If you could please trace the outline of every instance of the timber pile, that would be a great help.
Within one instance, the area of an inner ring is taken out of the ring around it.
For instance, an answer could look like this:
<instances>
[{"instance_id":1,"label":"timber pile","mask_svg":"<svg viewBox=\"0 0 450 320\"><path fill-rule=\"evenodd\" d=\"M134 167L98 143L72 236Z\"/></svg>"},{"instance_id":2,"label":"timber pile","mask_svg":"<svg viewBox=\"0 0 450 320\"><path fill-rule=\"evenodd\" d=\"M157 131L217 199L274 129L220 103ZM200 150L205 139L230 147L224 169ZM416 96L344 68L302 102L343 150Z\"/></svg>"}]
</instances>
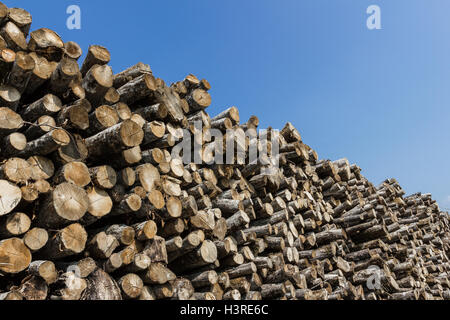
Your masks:
<instances>
[{"instance_id":1,"label":"timber pile","mask_svg":"<svg viewBox=\"0 0 450 320\"><path fill-rule=\"evenodd\" d=\"M31 15L23 9L9 8L0 3L0 133L1 137L0 198L0 299L56 300L129 299L231 299L450 299L449 217L428 194L405 195L398 183L391 179L376 187L361 175L361 169L344 159L332 162L318 159L318 154L302 141L299 133L289 122L277 138L280 144L279 167L271 162L230 165L210 164L211 153L201 153L202 164L185 164L170 154L185 129L197 134L196 142L206 148L217 145L206 130L212 128L224 131L232 128L257 129L258 117L241 124L238 110L233 107L212 118L204 111L211 103L210 84L191 75L170 86L154 76L149 66L141 63L117 74L109 67L110 53L103 46L91 46L80 68L77 60L83 55L75 42L63 42L55 32L45 28L30 32ZM256 143L261 147L256 139L248 139L243 147L247 150ZM203 124L201 135L195 125L196 120ZM276 133L269 128L269 136Z\"/></svg>"}]
</instances>

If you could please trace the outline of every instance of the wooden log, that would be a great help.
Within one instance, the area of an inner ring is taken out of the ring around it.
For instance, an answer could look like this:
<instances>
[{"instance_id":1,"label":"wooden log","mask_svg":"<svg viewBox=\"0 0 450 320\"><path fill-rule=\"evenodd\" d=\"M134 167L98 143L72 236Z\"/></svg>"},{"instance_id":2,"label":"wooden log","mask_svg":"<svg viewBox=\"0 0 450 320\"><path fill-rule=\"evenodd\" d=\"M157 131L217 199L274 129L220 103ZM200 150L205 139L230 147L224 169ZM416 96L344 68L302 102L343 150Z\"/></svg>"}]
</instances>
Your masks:
<instances>
[{"instance_id":1,"label":"wooden log","mask_svg":"<svg viewBox=\"0 0 450 320\"><path fill-rule=\"evenodd\" d=\"M117 89L121 87L132 80L144 74L151 74L152 72L150 66L141 62L139 62L139 63L119 73L114 76L114 81L113 86Z\"/></svg>"},{"instance_id":2,"label":"wooden log","mask_svg":"<svg viewBox=\"0 0 450 320\"><path fill-rule=\"evenodd\" d=\"M140 145L143 139L144 134L142 129L134 122L130 120L125 121L107 129L87 139L86 140L86 146L88 149L90 157L100 157L109 154L116 153L122 150Z\"/></svg>"},{"instance_id":3,"label":"wooden log","mask_svg":"<svg viewBox=\"0 0 450 320\"><path fill-rule=\"evenodd\" d=\"M55 175L53 179L54 183L59 184L66 182L71 183L79 187L84 187L91 183L91 178L88 167L82 162L76 161L67 164L61 167Z\"/></svg>"},{"instance_id":4,"label":"wooden log","mask_svg":"<svg viewBox=\"0 0 450 320\"><path fill-rule=\"evenodd\" d=\"M157 263L152 263L148 269L144 274L141 274L141 278L143 279L144 283L153 285L156 284L164 284L170 281L172 281L176 279L176 275L169 269L162 264L163 263L155 262Z\"/></svg>"},{"instance_id":5,"label":"wooden log","mask_svg":"<svg viewBox=\"0 0 450 320\"><path fill-rule=\"evenodd\" d=\"M31 141L35 140L47 134L52 131L53 131L56 126L56 122L53 117L44 115L40 117L25 130L24 135L25 135L27 139L27 143ZM23 149L19 151L22 151L26 148ZM65 146L60 146L63 147Z\"/></svg>"},{"instance_id":6,"label":"wooden log","mask_svg":"<svg viewBox=\"0 0 450 320\"><path fill-rule=\"evenodd\" d=\"M87 73L84 77L82 83L83 88L86 94L86 98L95 106L99 105L102 103L105 96L108 91L112 86L113 82L113 75L111 67L104 65L94 65Z\"/></svg>"},{"instance_id":7,"label":"wooden log","mask_svg":"<svg viewBox=\"0 0 450 320\"><path fill-rule=\"evenodd\" d=\"M121 102L131 105L152 95L157 89L156 85L156 81L152 74L144 74L121 86L118 90L121 97Z\"/></svg>"},{"instance_id":8,"label":"wooden log","mask_svg":"<svg viewBox=\"0 0 450 320\"><path fill-rule=\"evenodd\" d=\"M208 92L205 91L201 89L195 89L191 94L186 97L186 100L189 104L190 110L197 111L202 110L210 106L211 102L211 97Z\"/></svg>"},{"instance_id":9,"label":"wooden log","mask_svg":"<svg viewBox=\"0 0 450 320\"><path fill-rule=\"evenodd\" d=\"M75 274L77 278L86 278L90 275L98 268L95 260L89 257L88 258L84 258L74 262L57 262L56 265L58 269L67 272L71 272Z\"/></svg>"},{"instance_id":10,"label":"wooden log","mask_svg":"<svg viewBox=\"0 0 450 320\"><path fill-rule=\"evenodd\" d=\"M59 231L51 238L49 240L45 248L39 253L44 257L48 259L60 259L76 255L84 251L86 244L88 235L85 230L81 225L76 223L69 226Z\"/></svg>"},{"instance_id":11,"label":"wooden log","mask_svg":"<svg viewBox=\"0 0 450 320\"><path fill-rule=\"evenodd\" d=\"M97 108L96 108L94 112L89 116L89 127L88 134L93 135L97 133L105 130L115 125L119 122L119 116L116 110L108 105L103 105Z\"/></svg>"},{"instance_id":12,"label":"wooden log","mask_svg":"<svg viewBox=\"0 0 450 320\"><path fill-rule=\"evenodd\" d=\"M94 65L105 65L109 63L111 58L109 51L104 47L99 45L91 45L88 50L87 56L86 57L81 68L81 72L84 77Z\"/></svg>"},{"instance_id":13,"label":"wooden log","mask_svg":"<svg viewBox=\"0 0 450 320\"><path fill-rule=\"evenodd\" d=\"M24 213L17 212L8 215L0 219L0 238L10 238L17 237L26 233L30 229L31 223L31 219Z\"/></svg>"},{"instance_id":14,"label":"wooden log","mask_svg":"<svg viewBox=\"0 0 450 320\"><path fill-rule=\"evenodd\" d=\"M115 280L114 280L105 272L99 268L90 275L87 279L88 284L86 289L82 295L81 300L91 300L89 301L104 300L108 301L111 300L122 300L121 291Z\"/></svg>"},{"instance_id":15,"label":"wooden log","mask_svg":"<svg viewBox=\"0 0 450 320\"><path fill-rule=\"evenodd\" d=\"M18 128L12 128L8 126L22 126L23 124L22 120L19 116L14 114L18 106L21 96L20 92L16 88L9 85L0 85L0 101L3 107L0 109L2 114L6 115L8 113L4 109L9 110L9 114L11 118L2 119L2 123L0 127L0 133L6 130L16 129Z\"/></svg>"},{"instance_id":16,"label":"wooden log","mask_svg":"<svg viewBox=\"0 0 450 320\"><path fill-rule=\"evenodd\" d=\"M61 129L56 129L51 131L43 136L35 140L28 142L24 150L18 153L16 156L24 158L28 158L35 155L40 155L44 156L49 154L55 151L60 147L68 145L70 142L70 137L66 131Z\"/></svg>"},{"instance_id":17,"label":"wooden log","mask_svg":"<svg viewBox=\"0 0 450 320\"><path fill-rule=\"evenodd\" d=\"M88 209L89 205L88 197L86 191L75 185L68 183L62 183L55 187L55 188L43 201L38 217L38 225L52 228L65 225L79 220L84 216Z\"/></svg>"},{"instance_id":18,"label":"wooden log","mask_svg":"<svg viewBox=\"0 0 450 320\"><path fill-rule=\"evenodd\" d=\"M48 293L49 289L47 284L41 277L32 276L21 284L18 291L26 300L46 300Z\"/></svg>"},{"instance_id":19,"label":"wooden log","mask_svg":"<svg viewBox=\"0 0 450 320\"><path fill-rule=\"evenodd\" d=\"M50 178L54 175L55 168L53 162L49 159L45 157L41 156L32 156L26 161L29 163L31 171L31 179L35 180L36 182L39 181L46 180ZM45 186L43 186L44 188L45 190ZM45 193L47 192L43 192L41 193Z\"/></svg>"},{"instance_id":20,"label":"wooden log","mask_svg":"<svg viewBox=\"0 0 450 320\"><path fill-rule=\"evenodd\" d=\"M193 268L197 268L214 262L217 258L217 249L213 242L206 239L199 248L195 250L184 255L177 260L177 262L172 264L175 272L183 270L184 271L192 270Z\"/></svg>"},{"instance_id":21,"label":"wooden log","mask_svg":"<svg viewBox=\"0 0 450 320\"><path fill-rule=\"evenodd\" d=\"M120 245L117 239L113 235L108 235L104 232L99 232L90 239L87 244L87 249L91 257L95 259L108 259L116 249Z\"/></svg>"},{"instance_id":22,"label":"wooden log","mask_svg":"<svg viewBox=\"0 0 450 320\"><path fill-rule=\"evenodd\" d=\"M56 96L51 94L48 94L43 97L35 102L25 107L21 114L23 119L29 122L34 122L44 115L52 116L59 112L62 107L62 103L60 99Z\"/></svg>"},{"instance_id":23,"label":"wooden log","mask_svg":"<svg viewBox=\"0 0 450 320\"><path fill-rule=\"evenodd\" d=\"M27 87L31 77L32 72L35 67L35 63L34 59L24 52L21 51L16 53L15 60L11 70L5 82L17 89L21 95Z\"/></svg>"},{"instance_id":24,"label":"wooden log","mask_svg":"<svg viewBox=\"0 0 450 320\"><path fill-rule=\"evenodd\" d=\"M25 93L27 95L31 95L38 91L50 78L53 72L57 65L50 62L44 57L40 56L34 52L29 53L29 55L34 61L35 63L34 69L32 71Z\"/></svg>"},{"instance_id":25,"label":"wooden log","mask_svg":"<svg viewBox=\"0 0 450 320\"><path fill-rule=\"evenodd\" d=\"M30 163L20 158L9 158L0 168L0 177L3 179L8 180L14 183L19 184L23 184L29 181L31 178L32 173Z\"/></svg>"},{"instance_id":26,"label":"wooden log","mask_svg":"<svg viewBox=\"0 0 450 320\"><path fill-rule=\"evenodd\" d=\"M39 276L41 278L49 285L55 283L58 277L58 274L54 262L42 260L32 261L28 269L28 273L29 273L35 276Z\"/></svg>"},{"instance_id":27,"label":"wooden log","mask_svg":"<svg viewBox=\"0 0 450 320\"><path fill-rule=\"evenodd\" d=\"M105 189L111 189L116 185L117 181L117 176L116 172L112 167L108 166L100 166L98 167L90 168L89 171L92 181L97 187Z\"/></svg>"},{"instance_id":28,"label":"wooden log","mask_svg":"<svg viewBox=\"0 0 450 320\"><path fill-rule=\"evenodd\" d=\"M21 239L15 238L0 241L0 271L11 274L19 273L27 268L31 262L31 254L29 250L25 245Z\"/></svg>"},{"instance_id":29,"label":"wooden log","mask_svg":"<svg viewBox=\"0 0 450 320\"><path fill-rule=\"evenodd\" d=\"M9 49L6 49L6 44L4 44L4 49L3 47L0 51L0 78L3 82L6 79L14 64L16 58L16 54L13 50Z\"/></svg>"},{"instance_id":30,"label":"wooden log","mask_svg":"<svg viewBox=\"0 0 450 320\"><path fill-rule=\"evenodd\" d=\"M112 107L117 113L119 117L122 121L131 119L132 113L128 105L122 102L118 102L114 104L113 103Z\"/></svg>"},{"instance_id":31,"label":"wooden log","mask_svg":"<svg viewBox=\"0 0 450 320\"><path fill-rule=\"evenodd\" d=\"M140 296L141 295L144 284L142 280L138 275L131 273L130 273L118 279L118 284L119 286L122 290L122 296L127 299L134 299Z\"/></svg>"},{"instance_id":32,"label":"wooden log","mask_svg":"<svg viewBox=\"0 0 450 320\"><path fill-rule=\"evenodd\" d=\"M69 42L65 42L64 47L64 56L72 59L77 60L81 57L83 53L81 48L76 42L72 41L67 41Z\"/></svg>"},{"instance_id":33,"label":"wooden log","mask_svg":"<svg viewBox=\"0 0 450 320\"><path fill-rule=\"evenodd\" d=\"M66 92L68 87L72 81L76 80L78 76L79 72L79 68L78 64L76 60L66 57L61 60L56 68L53 72L50 78L49 88L54 94L60 95Z\"/></svg>"},{"instance_id":34,"label":"wooden log","mask_svg":"<svg viewBox=\"0 0 450 320\"><path fill-rule=\"evenodd\" d=\"M27 51L27 42L24 33L20 30L18 26L9 20L0 30L0 35L5 41L7 45L11 50L18 51Z\"/></svg>"},{"instance_id":35,"label":"wooden log","mask_svg":"<svg viewBox=\"0 0 450 320\"><path fill-rule=\"evenodd\" d=\"M45 28L41 28L30 33L30 39L28 45L28 50L33 51L43 56L50 61L60 61L62 57L64 48L64 44L58 34L51 30Z\"/></svg>"},{"instance_id":36,"label":"wooden log","mask_svg":"<svg viewBox=\"0 0 450 320\"><path fill-rule=\"evenodd\" d=\"M133 225L133 227L135 234L136 239L141 241L145 241L153 239L156 235L157 231L157 226L155 222L151 220L148 221Z\"/></svg>"},{"instance_id":37,"label":"wooden log","mask_svg":"<svg viewBox=\"0 0 450 320\"><path fill-rule=\"evenodd\" d=\"M15 207L19 204L22 198L22 194L20 188L13 184L5 180L0 180L0 197L2 200L0 206L0 216L6 215L13 211Z\"/></svg>"},{"instance_id":38,"label":"wooden log","mask_svg":"<svg viewBox=\"0 0 450 320\"><path fill-rule=\"evenodd\" d=\"M48 241L48 234L46 230L45 229L37 228L33 228L26 233L23 238L24 243L28 248L31 252L36 252L43 248L47 243Z\"/></svg>"}]
</instances>

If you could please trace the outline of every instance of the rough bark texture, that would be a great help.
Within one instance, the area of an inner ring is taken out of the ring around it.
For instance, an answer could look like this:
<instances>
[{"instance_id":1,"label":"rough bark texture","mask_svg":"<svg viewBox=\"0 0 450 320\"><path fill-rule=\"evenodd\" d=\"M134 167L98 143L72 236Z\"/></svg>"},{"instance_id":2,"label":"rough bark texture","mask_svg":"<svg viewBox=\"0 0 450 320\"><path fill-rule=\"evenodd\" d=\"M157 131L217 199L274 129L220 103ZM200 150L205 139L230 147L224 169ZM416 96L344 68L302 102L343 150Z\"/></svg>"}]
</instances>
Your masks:
<instances>
[{"instance_id":1,"label":"rough bark texture","mask_svg":"<svg viewBox=\"0 0 450 320\"><path fill-rule=\"evenodd\" d=\"M289 121L279 133L269 127L267 143L255 136L260 121L255 115L242 122L237 107L230 107L212 118L206 110L212 104L209 81L189 74L181 81L168 85L154 75L149 65L139 63L114 75L108 63L112 57L105 47L92 45L80 69L78 63L82 50L75 42L63 42L56 32L43 28L30 33L31 15L23 9L9 8L0 4L0 300L156 300L160 299L249 300L275 299L286 300L385 300L450 299L450 220L429 194L418 193L407 196L395 179L388 179L376 187L361 174L361 168L345 159L320 161L317 153L303 142L299 131ZM231 145L219 135L230 129L238 129L246 135ZM234 156L234 164L224 164L226 157ZM251 159L254 150L267 155ZM275 151L278 144L280 152L274 157L267 151Z\"/></svg>"}]
</instances>

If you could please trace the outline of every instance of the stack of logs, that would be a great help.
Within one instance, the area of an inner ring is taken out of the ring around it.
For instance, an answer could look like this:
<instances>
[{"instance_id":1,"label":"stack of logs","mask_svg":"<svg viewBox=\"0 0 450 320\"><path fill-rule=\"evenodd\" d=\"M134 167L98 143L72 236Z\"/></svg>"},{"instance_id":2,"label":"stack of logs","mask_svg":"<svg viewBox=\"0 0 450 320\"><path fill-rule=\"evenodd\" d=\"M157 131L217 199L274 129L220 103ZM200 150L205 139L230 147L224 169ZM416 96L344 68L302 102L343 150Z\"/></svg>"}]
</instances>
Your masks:
<instances>
[{"instance_id":1,"label":"stack of logs","mask_svg":"<svg viewBox=\"0 0 450 320\"><path fill-rule=\"evenodd\" d=\"M316 152L302 142L299 132L289 122L277 137L280 148L277 167L273 161L227 165L211 162L211 153L200 153L200 164L185 163L171 154L175 146L183 137L184 129L196 135L195 142L205 149L219 145L207 129L258 129L258 118L254 116L244 123L240 122L238 109L232 107L212 119L204 110L211 104L210 84L191 75L170 86L154 76L149 66L141 62L116 75L108 65L111 55L106 48L96 45L91 46L80 68L78 62L83 50L74 42L64 43L56 33L46 28L30 32L31 15L23 9L9 8L0 3L0 281L0 299L54 300L133 299L229 300L306 299L450 299L449 218L426 193L407 196L395 180L390 178L377 188L361 175L360 168L343 159L334 162L319 160ZM243 149L248 150L258 140L247 139ZM201 133L195 123L202 123ZM269 136L276 132L269 128Z\"/></svg>"}]
</instances>

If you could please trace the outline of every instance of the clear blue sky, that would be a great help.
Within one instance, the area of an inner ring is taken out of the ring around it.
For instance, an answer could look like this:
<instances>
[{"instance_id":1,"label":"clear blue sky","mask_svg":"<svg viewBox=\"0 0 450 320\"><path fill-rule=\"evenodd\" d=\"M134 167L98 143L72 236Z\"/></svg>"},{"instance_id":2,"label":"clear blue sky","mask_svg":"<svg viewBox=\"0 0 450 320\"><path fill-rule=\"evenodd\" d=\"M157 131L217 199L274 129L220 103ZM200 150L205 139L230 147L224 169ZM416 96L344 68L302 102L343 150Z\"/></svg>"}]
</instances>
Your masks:
<instances>
[{"instance_id":1,"label":"clear blue sky","mask_svg":"<svg viewBox=\"0 0 450 320\"><path fill-rule=\"evenodd\" d=\"M111 65L116 73L139 61L150 64L155 74L170 83L193 73L212 82L213 105L208 111L213 115L228 106L237 105L244 121L253 114L259 115L262 126L282 127L287 120L293 122L303 135L304 141L318 151L320 158L336 159L346 157L363 168L363 174L376 184L389 177L396 177L407 192L432 192L442 207L450 208L450 34L450 2L446 0L239 0L213 1L209 0L181 1L130 0L125 2L98 0L39 0L5 0L4 4L26 8L32 13L34 20L33 28L48 27L58 32L65 41L77 41L86 52L89 44L100 44L109 48L112 54ZM66 29L66 8L72 4L80 5L82 12L82 30ZM366 26L366 9L371 3L381 7L382 30L368 30Z\"/></svg>"}]
</instances>

